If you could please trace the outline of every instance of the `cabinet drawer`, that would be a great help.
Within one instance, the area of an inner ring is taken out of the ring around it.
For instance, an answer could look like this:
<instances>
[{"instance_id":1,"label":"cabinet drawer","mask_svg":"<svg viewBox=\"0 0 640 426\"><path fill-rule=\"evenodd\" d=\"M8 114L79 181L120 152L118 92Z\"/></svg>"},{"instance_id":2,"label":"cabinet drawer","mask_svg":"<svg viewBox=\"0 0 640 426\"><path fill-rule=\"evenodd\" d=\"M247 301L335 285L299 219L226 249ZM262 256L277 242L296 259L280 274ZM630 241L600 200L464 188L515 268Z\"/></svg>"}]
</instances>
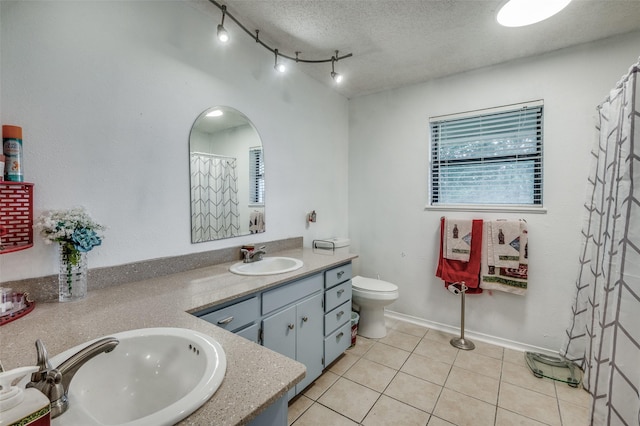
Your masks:
<instances>
[{"instance_id":1,"label":"cabinet drawer","mask_svg":"<svg viewBox=\"0 0 640 426\"><path fill-rule=\"evenodd\" d=\"M235 332L237 335L245 338L255 343L259 343L259 324L254 324L242 329Z\"/></svg>"},{"instance_id":2,"label":"cabinet drawer","mask_svg":"<svg viewBox=\"0 0 640 426\"><path fill-rule=\"evenodd\" d=\"M351 326L349 321L324 339L325 350L324 348L325 355L325 368L330 364L345 351L351 345Z\"/></svg>"},{"instance_id":3,"label":"cabinet drawer","mask_svg":"<svg viewBox=\"0 0 640 426\"><path fill-rule=\"evenodd\" d=\"M200 317L202 319L232 332L241 328L255 321L260 317L258 297L253 297L246 300L209 313Z\"/></svg>"},{"instance_id":4,"label":"cabinet drawer","mask_svg":"<svg viewBox=\"0 0 640 426\"><path fill-rule=\"evenodd\" d=\"M323 289L323 278L321 274L317 274L263 293L262 298L262 314L265 315L289 304L312 294Z\"/></svg>"},{"instance_id":5,"label":"cabinet drawer","mask_svg":"<svg viewBox=\"0 0 640 426\"><path fill-rule=\"evenodd\" d=\"M341 284L330 289L325 292L325 313L332 310L343 303L351 300L352 291L352 287L351 280L349 280Z\"/></svg>"},{"instance_id":6,"label":"cabinet drawer","mask_svg":"<svg viewBox=\"0 0 640 426\"><path fill-rule=\"evenodd\" d=\"M337 284L341 283L352 278L352 263L347 264L343 265L333 268L329 270L325 271L325 288L330 288Z\"/></svg>"},{"instance_id":7,"label":"cabinet drawer","mask_svg":"<svg viewBox=\"0 0 640 426\"><path fill-rule=\"evenodd\" d=\"M324 318L324 330L326 335L332 332L340 326L346 322L350 320L351 304L349 300L326 314Z\"/></svg>"}]
</instances>

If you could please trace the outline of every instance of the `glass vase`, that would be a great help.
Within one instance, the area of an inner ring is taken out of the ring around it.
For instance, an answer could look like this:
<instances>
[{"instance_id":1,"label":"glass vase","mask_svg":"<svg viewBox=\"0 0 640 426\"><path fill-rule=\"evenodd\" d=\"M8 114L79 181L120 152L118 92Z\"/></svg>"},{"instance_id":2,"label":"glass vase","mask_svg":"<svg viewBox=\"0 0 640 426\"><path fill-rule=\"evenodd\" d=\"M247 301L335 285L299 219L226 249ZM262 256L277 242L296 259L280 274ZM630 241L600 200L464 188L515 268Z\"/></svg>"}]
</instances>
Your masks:
<instances>
[{"instance_id":1,"label":"glass vase","mask_svg":"<svg viewBox=\"0 0 640 426\"><path fill-rule=\"evenodd\" d=\"M86 297L87 291L87 259L86 252L80 252L75 247L64 244L60 244L60 249L59 293L59 301L64 302L76 300Z\"/></svg>"}]
</instances>

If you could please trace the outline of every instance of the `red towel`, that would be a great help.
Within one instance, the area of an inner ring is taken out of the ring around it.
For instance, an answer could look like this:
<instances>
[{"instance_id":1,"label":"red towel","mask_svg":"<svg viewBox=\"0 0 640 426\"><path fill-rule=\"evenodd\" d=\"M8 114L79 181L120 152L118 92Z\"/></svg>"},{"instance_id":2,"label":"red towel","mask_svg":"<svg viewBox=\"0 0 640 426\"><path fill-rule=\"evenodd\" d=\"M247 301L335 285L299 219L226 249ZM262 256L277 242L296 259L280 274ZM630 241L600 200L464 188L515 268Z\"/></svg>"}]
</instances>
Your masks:
<instances>
[{"instance_id":1,"label":"red towel","mask_svg":"<svg viewBox=\"0 0 640 426\"><path fill-rule=\"evenodd\" d=\"M443 255L443 238L445 238L445 219L441 217L440 248L440 252L436 275L445 281L445 287L455 283L464 282L469 289L466 293L471 294L482 293L482 289L479 287L480 281L481 257L483 220L474 219L472 226L472 237L469 262L447 259Z\"/></svg>"}]
</instances>

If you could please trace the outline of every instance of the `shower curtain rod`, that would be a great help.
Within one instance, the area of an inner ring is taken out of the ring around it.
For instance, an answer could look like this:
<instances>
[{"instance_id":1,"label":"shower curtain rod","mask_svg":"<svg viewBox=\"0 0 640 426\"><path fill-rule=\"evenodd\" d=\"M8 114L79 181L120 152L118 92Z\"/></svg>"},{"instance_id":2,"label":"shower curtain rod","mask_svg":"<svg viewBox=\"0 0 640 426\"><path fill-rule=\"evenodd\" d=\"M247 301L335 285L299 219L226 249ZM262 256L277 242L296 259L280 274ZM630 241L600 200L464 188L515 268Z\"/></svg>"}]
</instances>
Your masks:
<instances>
[{"instance_id":1,"label":"shower curtain rod","mask_svg":"<svg viewBox=\"0 0 640 426\"><path fill-rule=\"evenodd\" d=\"M210 157L215 158L220 158L236 160L238 159L235 157L230 156L226 156L215 154L201 152L197 152L193 151L195 152L191 152L191 155L198 155Z\"/></svg>"},{"instance_id":2,"label":"shower curtain rod","mask_svg":"<svg viewBox=\"0 0 640 426\"><path fill-rule=\"evenodd\" d=\"M612 90L617 90L621 88L629 78L632 74L640 71L640 56L637 62L631 66L626 74L624 74L616 84ZM600 110L604 104L610 101L610 95L608 95L601 103L597 105L596 110Z\"/></svg>"}]
</instances>

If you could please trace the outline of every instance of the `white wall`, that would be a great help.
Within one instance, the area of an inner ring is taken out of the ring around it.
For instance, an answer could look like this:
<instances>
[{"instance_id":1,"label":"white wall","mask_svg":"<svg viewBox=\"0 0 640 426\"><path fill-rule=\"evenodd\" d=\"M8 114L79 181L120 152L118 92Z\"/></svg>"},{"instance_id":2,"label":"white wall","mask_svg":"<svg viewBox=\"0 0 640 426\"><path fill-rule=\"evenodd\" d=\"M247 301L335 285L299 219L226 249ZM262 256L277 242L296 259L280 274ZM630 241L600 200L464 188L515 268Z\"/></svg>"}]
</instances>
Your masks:
<instances>
[{"instance_id":1,"label":"white wall","mask_svg":"<svg viewBox=\"0 0 640 426\"><path fill-rule=\"evenodd\" d=\"M630 35L436 80L421 84L350 100L349 153L349 227L353 247L360 255L360 271L363 275L381 278L396 283L400 289L400 299L389 308L403 314L452 326L459 326L460 300L444 290L442 281L434 276L438 256L439 220L442 215L465 218L524 218L528 221L530 249L529 291L525 297L497 292L467 297L466 329L525 344L558 351L567 324L577 271L584 197L590 161L589 153L595 138L596 107L640 54L640 32ZM428 117L526 101L544 99L544 205L548 214L504 214L425 211L428 200Z\"/></svg>"},{"instance_id":2,"label":"white wall","mask_svg":"<svg viewBox=\"0 0 640 426\"><path fill-rule=\"evenodd\" d=\"M292 64L287 75L275 75L272 55L229 22L232 43L222 46L213 40L220 13L205 0L198 6L182 1L1 1L1 122L24 127L25 180L35 183L35 216L46 210L84 205L95 219L108 227L103 245L89 253L90 267L99 267L303 235L307 246L315 238L347 234L347 174L348 100L302 73ZM216 105L228 105L245 113L258 129L265 148L267 232L263 234L194 245L190 243L188 140L192 123L203 110ZM36 236L34 248L0 256L0 282L52 274L57 271L56 251ZM318 212L318 222L307 229L304 214L314 209Z\"/></svg>"}]
</instances>

